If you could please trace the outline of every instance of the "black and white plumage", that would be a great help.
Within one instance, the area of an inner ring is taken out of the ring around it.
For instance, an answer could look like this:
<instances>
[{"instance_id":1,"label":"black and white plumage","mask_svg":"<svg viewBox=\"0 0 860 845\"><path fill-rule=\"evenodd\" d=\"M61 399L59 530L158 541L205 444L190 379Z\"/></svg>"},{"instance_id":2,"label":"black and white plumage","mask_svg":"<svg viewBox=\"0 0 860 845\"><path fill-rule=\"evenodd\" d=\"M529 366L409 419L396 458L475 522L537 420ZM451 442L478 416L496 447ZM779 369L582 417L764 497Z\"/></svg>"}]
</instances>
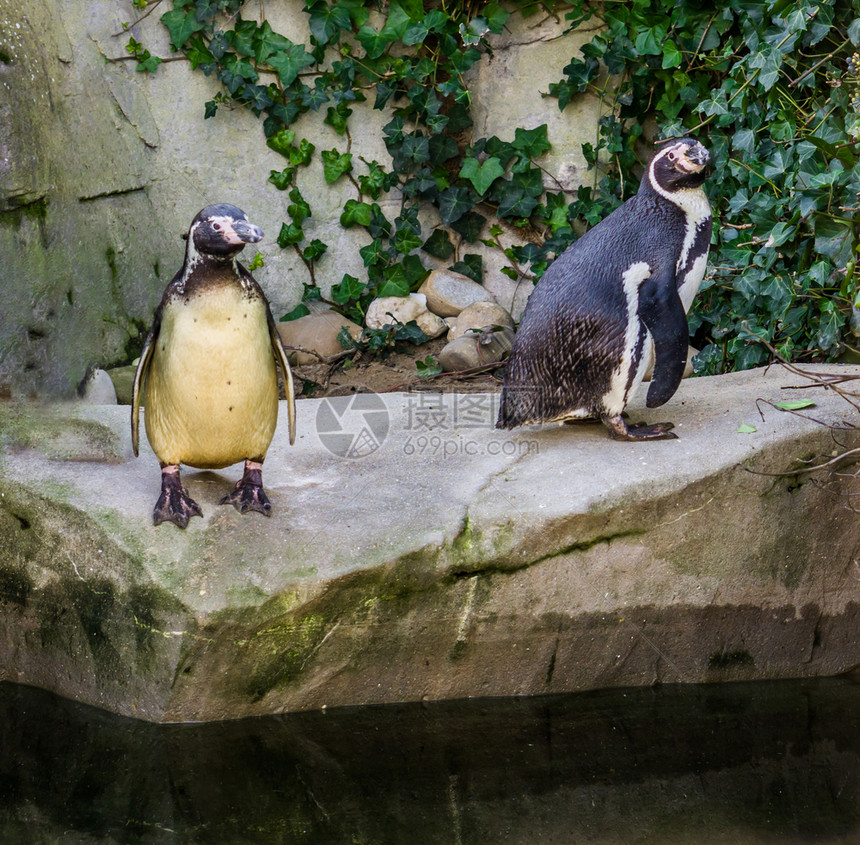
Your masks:
<instances>
[{"instance_id":1,"label":"black and white plumage","mask_svg":"<svg viewBox=\"0 0 860 845\"><path fill-rule=\"evenodd\" d=\"M662 405L676 392L686 366L689 333L686 315L705 273L712 226L710 206L702 188L710 158L704 146L688 138L669 143L652 157L637 194L576 241L554 261L530 296L506 367L497 428L509 428L526 424L594 418L601 419L614 439L657 439L674 437L671 423L628 426L621 414L642 381L653 354L655 363L646 401L647 408Z\"/></svg>"},{"instance_id":2,"label":"black and white plumage","mask_svg":"<svg viewBox=\"0 0 860 845\"><path fill-rule=\"evenodd\" d=\"M162 467L161 492L153 513L155 525L167 520L184 529L191 517L203 513L181 484L179 464L208 469L220 468L245 460L244 476L220 503L233 505L242 513L250 510L269 515L271 506L262 486L262 465L278 421L277 365L282 369L287 397L290 443L295 439L295 399L289 364L263 290L236 258L246 244L260 242L263 230L250 223L242 210L226 203L201 209L190 225L184 263L165 291L143 348L134 381L131 424L134 455L138 454L140 400L145 397L145 424L147 437Z\"/></svg>"}]
</instances>

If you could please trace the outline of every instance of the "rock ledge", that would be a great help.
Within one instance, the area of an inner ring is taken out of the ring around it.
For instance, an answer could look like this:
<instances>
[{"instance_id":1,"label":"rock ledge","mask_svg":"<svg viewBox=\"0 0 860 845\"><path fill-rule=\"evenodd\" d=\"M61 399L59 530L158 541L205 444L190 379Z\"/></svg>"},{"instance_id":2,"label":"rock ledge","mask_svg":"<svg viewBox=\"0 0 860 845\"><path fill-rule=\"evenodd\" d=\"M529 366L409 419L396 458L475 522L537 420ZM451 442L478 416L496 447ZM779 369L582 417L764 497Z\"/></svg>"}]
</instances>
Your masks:
<instances>
[{"instance_id":1,"label":"rock ledge","mask_svg":"<svg viewBox=\"0 0 860 845\"><path fill-rule=\"evenodd\" d=\"M126 715L153 721L215 720L339 705L544 693L618 686L835 675L860 665L860 577L860 522L840 497L858 486L849 476L824 487L806 477L769 476L837 448L828 427L756 400L815 399L811 417L831 425L857 424L856 410L830 390L792 388L802 379L776 368L685 381L668 406L634 416L676 422L679 440L637 444L610 442L600 425L547 426L502 433L492 428L498 396L469 394L369 394L299 402L299 439L292 449L280 425L263 476L275 512L269 520L215 504L242 471L184 472L186 484L205 512L184 531L149 521L158 486L158 465L145 443L140 460L131 457L127 407L0 405L0 678L33 685ZM844 449L859 445L856 430L838 436ZM340 419L341 433L317 422Z\"/></svg>"}]
</instances>

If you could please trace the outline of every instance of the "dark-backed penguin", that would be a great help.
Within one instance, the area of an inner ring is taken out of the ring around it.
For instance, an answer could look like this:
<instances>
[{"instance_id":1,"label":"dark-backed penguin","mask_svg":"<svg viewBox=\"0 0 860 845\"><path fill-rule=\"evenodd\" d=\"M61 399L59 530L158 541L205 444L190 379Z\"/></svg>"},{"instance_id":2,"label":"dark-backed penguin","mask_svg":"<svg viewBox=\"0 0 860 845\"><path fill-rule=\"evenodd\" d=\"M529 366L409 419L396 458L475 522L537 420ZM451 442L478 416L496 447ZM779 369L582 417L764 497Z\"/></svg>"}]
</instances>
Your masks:
<instances>
[{"instance_id":1,"label":"dark-backed penguin","mask_svg":"<svg viewBox=\"0 0 860 845\"><path fill-rule=\"evenodd\" d=\"M653 156L642 179L638 193L575 242L556 259L537 284L528 301L506 367L497 428L509 428L526 424L594 418L602 420L613 439L630 440L673 438L672 423L628 425L621 414L642 381L653 355L655 364L646 399L647 408L663 405L677 390L686 365L689 333L686 314L704 276L713 222L703 186L710 157L704 146L688 138L669 143Z\"/></svg>"},{"instance_id":2,"label":"dark-backed penguin","mask_svg":"<svg viewBox=\"0 0 860 845\"><path fill-rule=\"evenodd\" d=\"M249 222L244 212L230 204L215 204L202 209L193 220L188 233L184 264L165 290L143 348L134 381L131 423L134 454L138 454L139 418L142 390L145 397L145 428L148 439L161 465L161 492L152 515L155 525L168 520L183 529L193 515L203 515L199 506L181 486L180 464L203 469L219 469L244 460L244 476L220 504L232 504L242 513L251 510L270 515L271 506L262 486L262 465L276 427L278 412L277 364L282 369L288 406L290 444L295 440L295 399L290 368L264 292L236 257L246 244L260 242L263 231Z\"/></svg>"}]
</instances>

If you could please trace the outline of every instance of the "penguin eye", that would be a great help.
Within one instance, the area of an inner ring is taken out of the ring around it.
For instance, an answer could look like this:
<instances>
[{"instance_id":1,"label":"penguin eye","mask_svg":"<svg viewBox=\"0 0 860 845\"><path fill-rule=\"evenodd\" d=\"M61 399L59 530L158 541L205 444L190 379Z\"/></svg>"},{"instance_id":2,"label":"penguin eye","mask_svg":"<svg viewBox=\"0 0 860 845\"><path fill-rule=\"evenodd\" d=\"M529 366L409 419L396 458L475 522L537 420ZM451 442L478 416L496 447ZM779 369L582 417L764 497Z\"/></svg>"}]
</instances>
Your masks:
<instances>
[{"instance_id":1,"label":"penguin eye","mask_svg":"<svg viewBox=\"0 0 860 845\"><path fill-rule=\"evenodd\" d=\"M673 150L668 153L667 156L668 160L673 162L677 160L678 156L677 152Z\"/></svg>"},{"instance_id":2,"label":"penguin eye","mask_svg":"<svg viewBox=\"0 0 860 845\"><path fill-rule=\"evenodd\" d=\"M216 231L221 231L222 227L223 226L219 223L216 222L212 224L213 229Z\"/></svg>"}]
</instances>

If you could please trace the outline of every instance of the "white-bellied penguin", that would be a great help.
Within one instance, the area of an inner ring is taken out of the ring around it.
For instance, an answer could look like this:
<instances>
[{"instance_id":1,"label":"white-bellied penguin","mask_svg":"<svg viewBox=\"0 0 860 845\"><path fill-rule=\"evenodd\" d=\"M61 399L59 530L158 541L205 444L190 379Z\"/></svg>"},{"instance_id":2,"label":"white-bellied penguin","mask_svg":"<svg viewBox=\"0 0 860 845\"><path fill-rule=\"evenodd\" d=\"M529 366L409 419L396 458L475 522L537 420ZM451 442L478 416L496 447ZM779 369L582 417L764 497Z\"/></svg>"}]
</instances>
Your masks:
<instances>
[{"instance_id":1,"label":"white-bellied penguin","mask_svg":"<svg viewBox=\"0 0 860 845\"><path fill-rule=\"evenodd\" d=\"M653 354L654 367L645 403L648 408L662 405L677 391L686 365L689 334L686 314L704 276L713 220L703 185L711 157L705 147L690 138L670 142L652 157L636 194L576 241L554 261L531 293L506 366L497 428L509 428L526 424L594 418L602 420L615 440L673 439L672 423L628 425L621 414L642 381Z\"/></svg>"},{"instance_id":2,"label":"white-bellied penguin","mask_svg":"<svg viewBox=\"0 0 860 845\"><path fill-rule=\"evenodd\" d=\"M270 515L271 506L262 486L262 465L277 425L279 399L276 366L282 369L288 408L290 444L295 440L295 399L290 368L264 292L236 257L246 244L260 242L263 230L249 222L244 212L231 204L215 204L202 209L190 224L183 266L166 288L143 348L134 381L131 423L134 454L138 455L139 415L142 391L145 398L145 428L148 439L161 465L161 492L152 515L155 525L168 520L183 529L193 515L202 515L201 509L182 486L179 465L216 470L244 460L244 475L220 504L232 504L242 513L251 510Z\"/></svg>"}]
</instances>

